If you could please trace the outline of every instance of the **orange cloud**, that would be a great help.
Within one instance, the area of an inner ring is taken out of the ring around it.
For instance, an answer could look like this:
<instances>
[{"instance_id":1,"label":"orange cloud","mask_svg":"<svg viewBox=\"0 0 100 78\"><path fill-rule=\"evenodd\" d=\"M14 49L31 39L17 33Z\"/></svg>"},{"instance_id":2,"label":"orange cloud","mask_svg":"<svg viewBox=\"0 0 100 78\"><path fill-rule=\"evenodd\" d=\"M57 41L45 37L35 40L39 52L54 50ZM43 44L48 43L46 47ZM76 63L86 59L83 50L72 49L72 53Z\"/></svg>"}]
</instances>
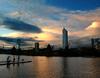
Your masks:
<instances>
[{"instance_id":1,"label":"orange cloud","mask_svg":"<svg viewBox=\"0 0 100 78\"><path fill-rule=\"evenodd\" d=\"M91 37L89 36L94 37L100 37L100 22L99 21L95 21L91 23L92 24L88 26L84 29L80 31L70 32L71 37L72 36L83 37Z\"/></svg>"},{"instance_id":2,"label":"orange cloud","mask_svg":"<svg viewBox=\"0 0 100 78\"><path fill-rule=\"evenodd\" d=\"M62 33L61 30L62 32L61 28L53 25L54 26L46 26L41 29L45 32L48 32L57 34L61 34Z\"/></svg>"},{"instance_id":3,"label":"orange cloud","mask_svg":"<svg viewBox=\"0 0 100 78\"><path fill-rule=\"evenodd\" d=\"M100 30L100 22L94 21L96 22L92 22L92 24L86 28L86 30L97 29L99 28Z\"/></svg>"}]
</instances>

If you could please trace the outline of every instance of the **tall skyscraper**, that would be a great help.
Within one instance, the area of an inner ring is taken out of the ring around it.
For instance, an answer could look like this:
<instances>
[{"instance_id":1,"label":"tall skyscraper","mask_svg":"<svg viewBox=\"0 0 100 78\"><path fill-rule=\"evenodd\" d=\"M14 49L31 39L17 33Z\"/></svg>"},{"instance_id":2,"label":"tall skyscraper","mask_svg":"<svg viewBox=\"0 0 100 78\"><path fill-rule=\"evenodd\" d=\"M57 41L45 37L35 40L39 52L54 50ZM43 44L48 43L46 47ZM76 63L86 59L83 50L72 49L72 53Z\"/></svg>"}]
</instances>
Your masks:
<instances>
[{"instance_id":1,"label":"tall skyscraper","mask_svg":"<svg viewBox=\"0 0 100 78\"><path fill-rule=\"evenodd\" d=\"M63 42L62 40L63 48L64 49L68 49L68 31L64 28L63 28L62 32L63 34L63 38L62 36L63 40L62 38Z\"/></svg>"},{"instance_id":2,"label":"tall skyscraper","mask_svg":"<svg viewBox=\"0 0 100 78\"><path fill-rule=\"evenodd\" d=\"M17 39L17 43L18 49L21 49L21 39Z\"/></svg>"},{"instance_id":3,"label":"tall skyscraper","mask_svg":"<svg viewBox=\"0 0 100 78\"><path fill-rule=\"evenodd\" d=\"M35 50L38 51L39 51L39 43L37 41L35 44Z\"/></svg>"}]
</instances>

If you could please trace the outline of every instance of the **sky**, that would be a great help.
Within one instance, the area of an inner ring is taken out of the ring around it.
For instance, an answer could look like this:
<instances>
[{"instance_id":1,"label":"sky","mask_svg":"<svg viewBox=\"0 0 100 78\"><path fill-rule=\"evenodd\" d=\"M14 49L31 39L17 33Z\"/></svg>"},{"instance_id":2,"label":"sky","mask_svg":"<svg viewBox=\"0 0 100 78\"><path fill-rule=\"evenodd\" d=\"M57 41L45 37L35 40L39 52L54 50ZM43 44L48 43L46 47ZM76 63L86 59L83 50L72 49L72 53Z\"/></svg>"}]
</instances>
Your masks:
<instances>
[{"instance_id":1,"label":"sky","mask_svg":"<svg viewBox=\"0 0 100 78\"><path fill-rule=\"evenodd\" d=\"M100 36L100 0L0 0L0 46L4 45L7 46L11 46L16 45L16 39L20 38L23 42L23 46L33 46L34 44L34 42L40 42L41 46L45 47L47 44L51 44L57 46L57 47L61 47L62 45L62 29L65 28L68 30L69 40L69 46L72 47L77 47L81 46L90 45L90 39L93 38L99 38Z\"/></svg>"}]
</instances>

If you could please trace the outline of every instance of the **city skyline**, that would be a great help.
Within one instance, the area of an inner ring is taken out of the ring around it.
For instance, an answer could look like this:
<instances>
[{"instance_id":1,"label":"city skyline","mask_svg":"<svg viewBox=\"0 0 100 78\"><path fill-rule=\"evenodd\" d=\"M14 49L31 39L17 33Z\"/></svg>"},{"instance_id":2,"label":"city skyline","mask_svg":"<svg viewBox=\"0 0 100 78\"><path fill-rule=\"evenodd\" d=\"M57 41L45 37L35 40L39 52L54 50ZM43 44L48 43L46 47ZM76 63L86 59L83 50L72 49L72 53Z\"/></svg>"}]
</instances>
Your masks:
<instances>
[{"instance_id":1,"label":"city skyline","mask_svg":"<svg viewBox=\"0 0 100 78\"><path fill-rule=\"evenodd\" d=\"M44 46L48 44L56 45L57 47L61 47L62 45L62 29L63 27L67 29L69 33L69 43L71 47L75 47L88 45L91 44L90 41L91 38L99 38L100 36L100 1L98 0L90 0L86 1L76 0L28 0L27 2L24 0L0 0L0 46L5 45L15 45L15 42L16 38L19 38L25 41L23 43L25 47L25 45L32 46L33 44L33 42L40 42L42 46Z\"/></svg>"}]
</instances>

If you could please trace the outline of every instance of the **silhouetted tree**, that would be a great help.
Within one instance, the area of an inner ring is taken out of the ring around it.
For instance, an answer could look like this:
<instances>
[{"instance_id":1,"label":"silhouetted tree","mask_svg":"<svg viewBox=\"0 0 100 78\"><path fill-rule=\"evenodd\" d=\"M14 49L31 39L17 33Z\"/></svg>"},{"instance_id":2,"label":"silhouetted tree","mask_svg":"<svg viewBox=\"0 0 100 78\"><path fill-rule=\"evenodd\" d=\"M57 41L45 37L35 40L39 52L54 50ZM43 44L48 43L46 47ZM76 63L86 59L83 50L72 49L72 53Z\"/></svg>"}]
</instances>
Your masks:
<instances>
[{"instance_id":1,"label":"silhouetted tree","mask_svg":"<svg viewBox=\"0 0 100 78\"><path fill-rule=\"evenodd\" d=\"M16 54L16 49L14 45L11 51L12 51L12 54Z\"/></svg>"},{"instance_id":2,"label":"silhouetted tree","mask_svg":"<svg viewBox=\"0 0 100 78\"><path fill-rule=\"evenodd\" d=\"M52 51L53 47L49 44L47 46L47 51Z\"/></svg>"}]
</instances>

